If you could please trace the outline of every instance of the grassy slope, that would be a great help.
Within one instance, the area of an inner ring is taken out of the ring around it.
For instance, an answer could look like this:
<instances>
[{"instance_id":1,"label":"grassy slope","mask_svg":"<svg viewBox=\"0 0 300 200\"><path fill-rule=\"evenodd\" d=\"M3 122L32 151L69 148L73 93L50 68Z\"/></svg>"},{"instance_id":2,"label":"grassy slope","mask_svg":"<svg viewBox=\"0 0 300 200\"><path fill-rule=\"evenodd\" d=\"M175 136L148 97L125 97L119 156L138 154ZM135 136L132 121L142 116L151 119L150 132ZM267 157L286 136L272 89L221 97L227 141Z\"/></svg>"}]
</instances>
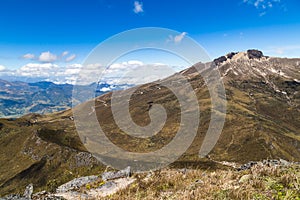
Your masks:
<instances>
[{"instance_id":1,"label":"grassy slope","mask_svg":"<svg viewBox=\"0 0 300 200\"><path fill-rule=\"evenodd\" d=\"M102 172L104 167L88 154L79 152L85 152L85 149L74 131L74 126L72 121L68 118L64 118L63 114L53 114L49 116L40 116L28 115L15 121L1 120L2 127L0 131L0 143L1 147L0 152L0 192L1 196L13 192L22 192L28 183L33 183L35 187L35 192L43 189L52 190L58 186L76 177L88 174L97 174ZM39 121L31 125L30 122L37 120Z\"/></svg>"}]
</instances>

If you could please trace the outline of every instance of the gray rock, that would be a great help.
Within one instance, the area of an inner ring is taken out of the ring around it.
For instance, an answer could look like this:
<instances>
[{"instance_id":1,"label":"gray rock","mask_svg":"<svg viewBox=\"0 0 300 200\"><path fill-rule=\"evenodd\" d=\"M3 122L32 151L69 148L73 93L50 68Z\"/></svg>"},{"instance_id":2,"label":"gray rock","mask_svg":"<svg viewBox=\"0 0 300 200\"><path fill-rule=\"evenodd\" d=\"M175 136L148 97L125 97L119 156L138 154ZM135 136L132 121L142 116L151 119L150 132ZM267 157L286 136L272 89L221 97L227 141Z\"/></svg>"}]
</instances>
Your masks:
<instances>
[{"instance_id":1,"label":"gray rock","mask_svg":"<svg viewBox=\"0 0 300 200\"><path fill-rule=\"evenodd\" d=\"M282 165L287 166L291 164L291 163L283 159L281 159L279 160Z\"/></svg>"},{"instance_id":2,"label":"gray rock","mask_svg":"<svg viewBox=\"0 0 300 200\"><path fill-rule=\"evenodd\" d=\"M47 191L42 191L37 193L36 193L32 195L32 199L35 200L64 200L66 199L60 196L55 196L55 194L48 193Z\"/></svg>"},{"instance_id":3,"label":"gray rock","mask_svg":"<svg viewBox=\"0 0 300 200\"><path fill-rule=\"evenodd\" d=\"M26 186L26 188L24 192L24 195L22 196L18 194L11 194L3 198L0 198L0 200L30 200L32 199L33 189L33 184L28 184L30 185Z\"/></svg>"},{"instance_id":4,"label":"gray rock","mask_svg":"<svg viewBox=\"0 0 300 200\"><path fill-rule=\"evenodd\" d=\"M11 194L2 198L0 198L0 200L28 200L20 195L16 194Z\"/></svg>"},{"instance_id":5,"label":"gray rock","mask_svg":"<svg viewBox=\"0 0 300 200\"><path fill-rule=\"evenodd\" d=\"M30 185L26 186L26 188L24 192L24 195L23 196L27 199L31 199L33 192L33 184L28 184Z\"/></svg>"},{"instance_id":6,"label":"gray rock","mask_svg":"<svg viewBox=\"0 0 300 200\"><path fill-rule=\"evenodd\" d=\"M250 162L243 165L236 169L239 171L247 170L252 168L254 166L258 164L258 162L252 161L250 161Z\"/></svg>"},{"instance_id":7,"label":"gray rock","mask_svg":"<svg viewBox=\"0 0 300 200\"><path fill-rule=\"evenodd\" d=\"M60 186L56 189L56 193L60 193L67 192L73 190L79 189L82 186L89 183L96 181L98 178L98 176L85 176L87 177L82 177L74 179L73 180L66 183Z\"/></svg>"},{"instance_id":8,"label":"gray rock","mask_svg":"<svg viewBox=\"0 0 300 200\"><path fill-rule=\"evenodd\" d=\"M102 178L104 181L111 180L119 178L130 177L131 175L131 169L129 165L128 167L127 167L124 169L117 172L105 172L102 174Z\"/></svg>"}]
</instances>

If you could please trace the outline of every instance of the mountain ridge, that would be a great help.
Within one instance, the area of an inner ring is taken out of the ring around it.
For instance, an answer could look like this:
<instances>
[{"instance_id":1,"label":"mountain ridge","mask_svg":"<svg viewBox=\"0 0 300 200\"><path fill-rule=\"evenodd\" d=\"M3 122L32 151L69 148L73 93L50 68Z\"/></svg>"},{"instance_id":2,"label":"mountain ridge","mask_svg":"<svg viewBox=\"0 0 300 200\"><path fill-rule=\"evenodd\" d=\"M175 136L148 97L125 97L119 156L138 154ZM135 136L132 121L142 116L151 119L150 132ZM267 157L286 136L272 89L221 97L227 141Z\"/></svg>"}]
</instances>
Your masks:
<instances>
[{"instance_id":1,"label":"mountain ridge","mask_svg":"<svg viewBox=\"0 0 300 200\"><path fill-rule=\"evenodd\" d=\"M297 81L300 75L299 67L300 59L272 58L260 58L227 60L215 65L199 63L185 70L178 72L186 77L193 88L197 97L201 113L199 126L197 134L193 142L186 152L172 165L176 167L192 165L199 167L213 168L222 167L213 161L243 163L268 159L284 159L290 161L300 161L300 155L300 93L300 85ZM95 160L87 150L76 133L72 110L66 110L61 112L44 115L30 114L14 120L0 119L1 126L0 131L0 171L2 175L0 179L0 194L7 194L27 185L33 182L38 190L44 189L48 190L79 175L97 174L104 169L103 165ZM134 91L129 103L129 111L134 122L141 126L147 125L150 121L149 114L149 102L162 105L166 109L168 116L165 126L157 135L146 139L138 139L125 134L116 124L111 111L111 92L105 94L83 103L75 108L93 111L91 107L93 105L100 124L109 139L123 149L136 152L147 152L156 150L171 142L180 124L180 107L175 95L165 87L159 87L159 81L130 88ZM197 69L205 70L217 67L225 85L227 105L226 121L220 137L216 145L206 158L199 159L198 154L210 122L211 108L211 101L208 89L202 77L197 73ZM77 155L85 154L79 158L87 158L87 165L74 165ZM22 170L33 169L22 179ZM40 168L30 167L36 164L41 163ZM9 159L7 155L14 155L14 159ZM13 147L12 144L17 144L18 148ZM250 76L241 76L248 73ZM171 80L172 76L166 79Z\"/></svg>"}]
</instances>

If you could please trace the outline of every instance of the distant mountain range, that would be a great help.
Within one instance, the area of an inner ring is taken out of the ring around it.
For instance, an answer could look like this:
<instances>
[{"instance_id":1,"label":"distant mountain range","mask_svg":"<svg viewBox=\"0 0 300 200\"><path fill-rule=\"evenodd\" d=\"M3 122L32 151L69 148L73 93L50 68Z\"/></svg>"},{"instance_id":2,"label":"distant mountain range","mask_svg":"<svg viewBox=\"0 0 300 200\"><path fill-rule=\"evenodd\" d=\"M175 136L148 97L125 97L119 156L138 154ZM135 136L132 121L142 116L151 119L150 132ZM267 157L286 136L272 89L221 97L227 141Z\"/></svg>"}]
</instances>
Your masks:
<instances>
[{"instance_id":1,"label":"distant mountain range","mask_svg":"<svg viewBox=\"0 0 300 200\"><path fill-rule=\"evenodd\" d=\"M258 50L250 50L246 52L231 53L216 59L211 63L199 63L179 73L186 78L195 91L201 113L199 127L195 138L192 144L184 154L175 162L172 166L185 167L191 165L215 169L221 161L240 163L244 163L266 159L284 159L290 161L300 161L300 58L293 59L268 57ZM29 183L33 183L37 191L44 190L50 190L76 177L91 174L98 174L106 169L86 149L77 134L72 109L45 115L29 114L17 119L0 119L0 194L3 195L24 190ZM129 90L136 90L131 97L129 104L130 114L135 123L144 126L150 123L149 112L149 104L160 104L165 108L167 115L167 120L160 132L149 138L137 138L124 133L116 123L111 110L111 93L107 93L78 105L75 109L80 109L95 112L102 129L113 143L125 150L133 152L152 152L163 147L172 141L180 125L180 106L176 97L168 88L160 87L160 83L170 81L179 84L176 79L176 74L163 80L134 87ZM63 102L67 105L55 108L62 109L70 106L69 98L72 90L72 85L57 85L45 82L32 84L1 82L2 99L12 96L10 100L4 101L6 110L11 106L20 113L46 109L47 105ZM210 95L205 82L197 70L209 70L218 68L226 90L227 107L225 124L220 137L216 145L206 158L199 158L199 151L211 120L212 106ZM102 88L109 88L107 84L98 87L100 93ZM87 115L85 120L89 122L92 116ZM27 108L25 112L19 101ZM15 114L11 110L8 114ZM188 108L192 110L197 108Z\"/></svg>"},{"instance_id":2,"label":"distant mountain range","mask_svg":"<svg viewBox=\"0 0 300 200\"><path fill-rule=\"evenodd\" d=\"M7 118L12 117L19 117L26 114L31 113L36 113L43 114L55 112L60 111L71 108L72 104L72 100L79 103L88 100L82 95L83 99L72 99L72 95L73 85L67 84L57 84L50 82L42 82L30 83L18 81L11 82L3 80L0 80L0 118L3 117ZM96 87L95 96L98 96L110 91L124 89L130 87L130 85L112 85L105 83L94 84L82 86L77 86L81 92L90 91Z\"/></svg>"}]
</instances>

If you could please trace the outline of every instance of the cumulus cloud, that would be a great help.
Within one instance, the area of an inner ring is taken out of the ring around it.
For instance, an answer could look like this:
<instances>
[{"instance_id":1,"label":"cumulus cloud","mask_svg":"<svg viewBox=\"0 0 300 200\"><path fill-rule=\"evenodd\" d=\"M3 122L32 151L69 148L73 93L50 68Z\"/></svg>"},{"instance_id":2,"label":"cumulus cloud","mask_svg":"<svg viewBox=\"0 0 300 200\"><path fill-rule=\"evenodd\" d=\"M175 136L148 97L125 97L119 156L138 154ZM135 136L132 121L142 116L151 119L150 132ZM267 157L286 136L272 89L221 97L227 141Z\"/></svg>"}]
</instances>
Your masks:
<instances>
[{"instance_id":1,"label":"cumulus cloud","mask_svg":"<svg viewBox=\"0 0 300 200\"><path fill-rule=\"evenodd\" d=\"M75 75L79 73L82 67L82 65L80 64L71 64L73 65L68 65L65 70L66 71L63 71L62 75L68 76L69 75Z\"/></svg>"},{"instance_id":2,"label":"cumulus cloud","mask_svg":"<svg viewBox=\"0 0 300 200\"><path fill-rule=\"evenodd\" d=\"M147 64L137 60L133 60L125 62L119 63L115 63L111 65L105 70L104 74L101 78L101 81L106 82L112 85L127 84L135 85L142 84L154 81L165 78L173 74L178 71L178 68L161 63L155 63Z\"/></svg>"},{"instance_id":3,"label":"cumulus cloud","mask_svg":"<svg viewBox=\"0 0 300 200\"><path fill-rule=\"evenodd\" d=\"M130 60L125 62L118 62L114 63L107 67L100 64L90 64L83 66L76 64L67 66L61 73L56 75L56 77L65 77L63 80L68 83L84 85L93 83L94 82L98 82L107 83L111 85L130 84L134 85L141 84L153 81L164 78L173 74L178 71L182 70L183 68L174 67L161 63L146 64L140 61L136 60Z\"/></svg>"},{"instance_id":4,"label":"cumulus cloud","mask_svg":"<svg viewBox=\"0 0 300 200\"><path fill-rule=\"evenodd\" d=\"M117 62L107 67L100 64L99 63L83 65L77 63L73 64L68 64L64 66L59 66L58 64L50 63L29 63L16 70L6 70L5 67L0 65L0 75L15 77L14 80L23 80L27 78L33 78L40 81L49 81L60 84L65 84L63 83L84 85L101 81L111 85L128 84L141 84L157 80L171 75L183 69L183 68L174 67L161 63L146 64L138 60L130 60L126 62Z\"/></svg>"},{"instance_id":5,"label":"cumulus cloud","mask_svg":"<svg viewBox=\"0 0 300 200\"><path fill-rule=\"evenodd\" d=\"M181 34L174 36L170 35L168 39L167 38L167 42L173 42L177 44L178 44L184 39L187 34L187 32L182 32Z\"/></svg>"},{"instance_id":6,"label":"cumulus cloud","mask_svg":"<svg viewBox=\"0 0 300 200\"><path fill-rule=\"evenodd\" d=\"M138 1L135 1L134 4L134 10L133 8L134 13L138 14L139 13L143 13L144 12L143 7L143 3Z\"/></svg>"},{"instance_id":7,"label":"cumulus cloud","mask_svg":"<svg viewBox=\"0 0 300 200\"><path fill-rule=\"evenodd\" d=\"M58 59L56 55L51 53L50 51L46 52L42 52L40 55L38 60L41 62L49 62L51 63L57 61L57 59Z\"/></svg>"},{"instance_id":8,"label":"cumulus cloud","mask_svg":"<svg viewBox=\"0 0 300 200\"><path fill-rule=\"evenodd\" d=\"M33 54L28 53L24 55L23 54L22 58L27 59L34 59L35 57L35 55Z\"/></svg>"},{"instance_id":9,"label":"cumulus cloud","mask_svg":"<svg viewBox=\"0 0 300 200\"><path fill-rule=\"evenodd\" d=\"M38 77L49 77L54 76L59 67L58 65L50 63L29 63L16 70L16 71L15 75L19 76Z\"/></svg>"},{"instance_id":10,"label":"cumulus cloud","mask_svg":"<svg viewBox=\"0 0 300 200\"><path fill-rule=\"evenodd\" d=\"M58 55L58 57L56 54L49 52L51 51L47 51L45 52L40 53L40 55L36 57L34 54L30 53L28 53L22 56L23 60L24 59L36 60L43 63L52 63L58 61L70 62L74 60L77 57L76 54L71 54L71 56L69 51L65 51Z\"/></svg>"},{"instance_id":11,"label":"cumulus cloud","mask_svg":"<svg viewBox=\"0 0 300 200\"><path fill-rule=\"evenodd\" d=\"M66 62L70 62L74 60L76 57L76 56L77 55L73 54L71 55L65 59Z\"/></svg>"}]
</instances>

